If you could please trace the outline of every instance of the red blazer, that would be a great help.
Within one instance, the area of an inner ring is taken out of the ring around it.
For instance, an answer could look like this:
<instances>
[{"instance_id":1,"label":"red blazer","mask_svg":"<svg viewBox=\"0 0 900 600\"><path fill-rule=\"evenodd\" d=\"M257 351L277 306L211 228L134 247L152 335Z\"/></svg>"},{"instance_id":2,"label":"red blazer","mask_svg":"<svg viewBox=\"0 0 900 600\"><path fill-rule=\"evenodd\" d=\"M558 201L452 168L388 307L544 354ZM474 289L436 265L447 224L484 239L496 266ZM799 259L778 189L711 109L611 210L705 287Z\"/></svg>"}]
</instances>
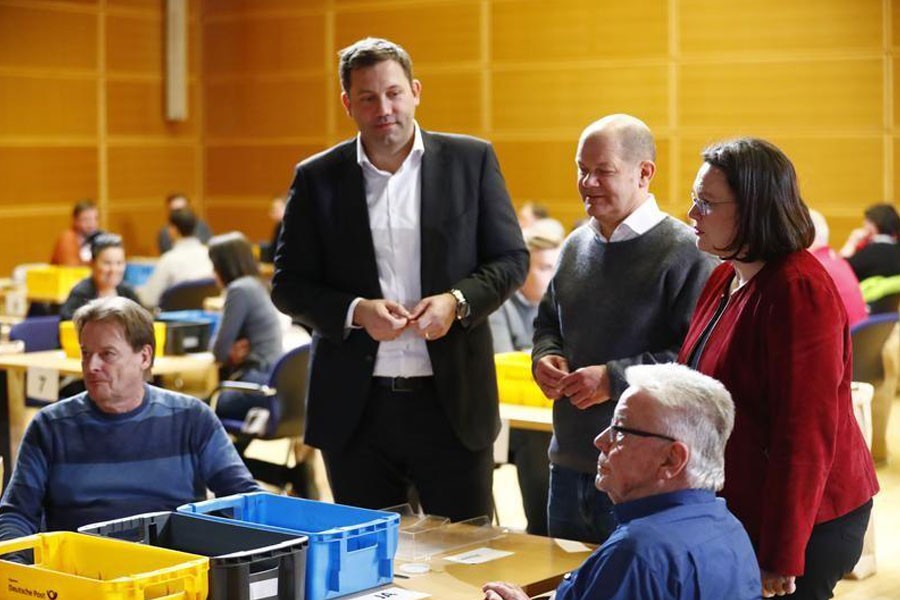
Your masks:
<instances>
[{"instance_id":1,"label":"red blazer","mask_svg":"<svg viewBox=\"0 0 900 600\"><path fill-rule=\"evenodd\" d=\"M742 521L756 547L761 569L785 575L803 575L805 550L813 525L837 518L861 506L879 490L873 463L853 414L850 390L852 370L848 316L831 278L815 258L804 250L766 264L753 279L732 295L700 358L698 370L720 380L731 393L736 407L735 427L726 448L724 496L731 511ZM728 262L715 269L702 293L678 359L685 364L729 286L735 270Z\"/></svg>"}]
</instances>

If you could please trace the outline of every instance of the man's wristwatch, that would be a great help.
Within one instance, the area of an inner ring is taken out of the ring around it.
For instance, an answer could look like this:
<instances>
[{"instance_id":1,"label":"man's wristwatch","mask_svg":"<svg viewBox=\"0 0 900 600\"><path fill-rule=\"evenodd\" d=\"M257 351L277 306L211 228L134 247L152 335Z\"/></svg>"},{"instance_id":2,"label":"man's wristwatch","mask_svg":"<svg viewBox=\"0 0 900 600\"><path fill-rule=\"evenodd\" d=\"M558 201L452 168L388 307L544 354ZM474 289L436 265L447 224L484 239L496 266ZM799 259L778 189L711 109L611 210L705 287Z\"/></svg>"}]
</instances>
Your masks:
<instances>
[{"instance_id":1,"label":"man's wristwatch","mask_svg":"<svg viewBox=\"0 0 900 600\"><path fill-rule=\"evenodd\" d=\"M457 303L456 306L456 320L462 320L470 316L471 308L462 292L457 289L451 289L449 292L455 299Z\"/></svg>"}]
</instances>

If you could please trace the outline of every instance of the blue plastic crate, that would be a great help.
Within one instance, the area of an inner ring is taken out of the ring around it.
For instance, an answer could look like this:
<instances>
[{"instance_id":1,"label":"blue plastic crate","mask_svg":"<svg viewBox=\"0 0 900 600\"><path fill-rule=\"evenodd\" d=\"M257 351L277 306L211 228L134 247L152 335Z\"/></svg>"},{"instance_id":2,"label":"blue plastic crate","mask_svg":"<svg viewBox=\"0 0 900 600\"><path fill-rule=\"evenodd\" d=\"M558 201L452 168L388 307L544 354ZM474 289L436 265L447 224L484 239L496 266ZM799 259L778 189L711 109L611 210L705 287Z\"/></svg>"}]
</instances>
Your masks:
<instances>
[{"instance_id":1,"label":"blue plastic crate","mask_svg":"<svg viewBox=\"0 0 900 600\"><path fill-rule=\"evenodd\" d=\"M155 269L155 264L151 263L135 262L130 262L126 264L124 276L124 282L134 287L140 286L146 283Z\"/></svg>"},{"instance_id":2,"label":"blue plastic crate","mask_svg":"<svg viewBox=\"0 0 900 600\"><path fill-rule=\"evenodd\" d=\"M165 311L158 314L156 320L168 322L186 322L209 323L210 327L210 336L214 336L218 328L221 317L220 313L201 310L182 310L178 311Z\"/></svg>"},{"instance_id":3,"label":"blue plastic crate","mask_svg":"<svg viewBox=\"0 0 900 600\"><path fill-rule=\"evenodd\" d=\"M177 511L195 514L204 518L223 521L233 519L265 530L305 535L309 538L306 578L306 600L325 600L390 583L393 579L393 561L398 542L399 514L347 506L266 493L251 493L231 496L183 505Z\"/></svg>"}]
</instances>

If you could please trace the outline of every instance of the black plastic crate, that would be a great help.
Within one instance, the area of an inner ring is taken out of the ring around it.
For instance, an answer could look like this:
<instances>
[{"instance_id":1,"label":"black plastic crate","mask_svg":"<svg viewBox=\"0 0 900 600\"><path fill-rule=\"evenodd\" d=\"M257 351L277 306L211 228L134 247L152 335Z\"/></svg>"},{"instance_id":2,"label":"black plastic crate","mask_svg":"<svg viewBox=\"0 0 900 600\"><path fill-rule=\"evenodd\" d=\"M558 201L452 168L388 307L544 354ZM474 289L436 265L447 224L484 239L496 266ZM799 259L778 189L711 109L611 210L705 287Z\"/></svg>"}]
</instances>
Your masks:
<instances>
[{"instance_id":1,"label":"black plastic crate","mask_svg":"<svg viewBox=\"0 0 900 600\"><path fill-rule=\"evenodd\" d=\"M187 353L203 352L208 350L211 331L211 326L210 322L186 321L166 321L166 341L164 351L164 355L183 355Z\"/></svg>"},{"instance_id":2,"label":"black plastic crate","mask_svg":"<svg viewBox=\"0 0 900 600\"><path fill-rule=\"evenodd\" d=\"M304 600L308 537L262 530L234 523L224 523L176 512L158 512L82 526L79 532L118 539L210 557L208 600Z\"/></svg>"}]
</instances>

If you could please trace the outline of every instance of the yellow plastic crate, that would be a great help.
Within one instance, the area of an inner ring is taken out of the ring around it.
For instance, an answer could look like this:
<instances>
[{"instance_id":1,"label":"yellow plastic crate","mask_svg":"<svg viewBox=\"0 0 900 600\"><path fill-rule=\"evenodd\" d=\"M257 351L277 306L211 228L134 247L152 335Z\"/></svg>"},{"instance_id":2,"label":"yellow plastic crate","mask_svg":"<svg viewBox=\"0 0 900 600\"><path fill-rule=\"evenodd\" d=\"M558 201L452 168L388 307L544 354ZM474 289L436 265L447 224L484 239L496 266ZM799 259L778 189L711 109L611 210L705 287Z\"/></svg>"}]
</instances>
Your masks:
<instances>
[{"instance_id":1,"label":"yellow plastic crate","mask_svg":"<svg viewBox=\"0 0 900 600\"><path fill-rule=\"evenodd\" d=\"M31 549L34 553L34 565L26 565L0 560L0 585L3 593L16 598L54 598L60 600L206 600L208 593L209 558L202 556L108 538L67 532L54 532L41 534L0 542L0 554Z\"/></svg>"},{"instance_id":2,"label":"yellow plastic crate","mask_svg":"<svg viewBox=\"0 0 900 600\"><path fill-rule=\"evenodd\" d=\"M532 375L532 363L530 354L526 352L510 352L495 354L498 388L500 401L509 404L515 404L546 407L552 407L553 402L545 397L543 393L534 381Z\"/></svg>"},{"instance_id":3,"label":"yellow plastic crate","mask_svg":"<svg viewBox=\"0 0 900 600\"><path fill-rule=\"evenodd\" d=\"M80 281L91 275L90 267L43 266L30 268L26 273L27 298L34 300L40 300L62 302L66 299L72 288Z\"/></svg>"},{"instance_id":4,"label":"yellow plastic crate","mask_svg":"<svg viewBox=\"0 0 900 600\"><path fill-rule=\"evenodd\" d=\"M81 359L80 346L73 321L60 321L59 331L60 343L67 357ZM157 357L163 356L166 339L166 324L163 322L154 322L154 335L156 344L155 353Z\"/></svg>"}]
</instances>

